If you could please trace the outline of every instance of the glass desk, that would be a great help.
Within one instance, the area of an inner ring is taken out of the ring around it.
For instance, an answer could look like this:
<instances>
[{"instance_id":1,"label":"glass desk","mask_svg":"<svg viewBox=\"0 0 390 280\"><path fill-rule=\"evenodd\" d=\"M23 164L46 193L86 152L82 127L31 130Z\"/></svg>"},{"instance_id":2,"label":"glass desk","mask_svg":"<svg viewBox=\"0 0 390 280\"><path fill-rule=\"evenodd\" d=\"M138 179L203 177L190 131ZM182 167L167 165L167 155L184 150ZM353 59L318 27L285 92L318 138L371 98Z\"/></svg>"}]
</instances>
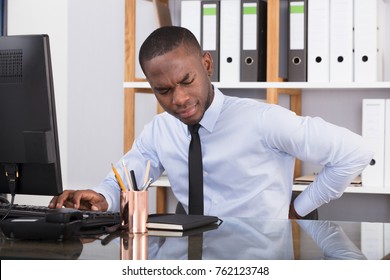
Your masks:
<instances>
[{"instance_id":1,"label":"glass desk","mask_svg":"<svg viewBox=\"0 0 390 280\"><path fill-rule=\"evenodd\" d=\"M89 260L104 259L114 260L119 259L179 260L193 259L216 260L285 260L302 259L306 260L315 259L373 259L377 260L390 259L390 224L376 223L344 222L297 220L262 220L250 218L220 218L224 221L218 227L210 228L205 228L198 232L183 236L158 236L151 232L144 234L132 235L122 232L116 232L110 235L94 236L87 236L64 241L34 241L9 239L1 235L0 240L0 259L85 259Z\"/></svg>"}]
</instances>

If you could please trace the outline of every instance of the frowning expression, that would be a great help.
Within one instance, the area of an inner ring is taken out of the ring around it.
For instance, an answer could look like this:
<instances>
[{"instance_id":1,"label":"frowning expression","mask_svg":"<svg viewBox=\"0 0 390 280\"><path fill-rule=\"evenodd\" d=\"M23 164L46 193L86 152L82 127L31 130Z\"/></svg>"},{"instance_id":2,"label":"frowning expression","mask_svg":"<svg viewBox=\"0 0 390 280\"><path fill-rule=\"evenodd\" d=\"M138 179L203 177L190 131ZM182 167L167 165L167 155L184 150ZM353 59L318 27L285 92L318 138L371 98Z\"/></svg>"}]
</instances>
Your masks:
<instances>
[{"instance_id":1,"label":"frowning expression","mask_svg":"<svg viewBox=\"0 0 390 280\"><path fill-rule=\"evenodd\" d=\"M206 53L201 56L197 52L192 52L187 48L181 45L175 49L162 55L155 57L144 63L144 71L148 81L158 101L164 110L177 118L186 124L193 124L199 122L212 101L214 94L209 77L212 73L212 60L210 54Z\"/></svg>"}]
</instances>

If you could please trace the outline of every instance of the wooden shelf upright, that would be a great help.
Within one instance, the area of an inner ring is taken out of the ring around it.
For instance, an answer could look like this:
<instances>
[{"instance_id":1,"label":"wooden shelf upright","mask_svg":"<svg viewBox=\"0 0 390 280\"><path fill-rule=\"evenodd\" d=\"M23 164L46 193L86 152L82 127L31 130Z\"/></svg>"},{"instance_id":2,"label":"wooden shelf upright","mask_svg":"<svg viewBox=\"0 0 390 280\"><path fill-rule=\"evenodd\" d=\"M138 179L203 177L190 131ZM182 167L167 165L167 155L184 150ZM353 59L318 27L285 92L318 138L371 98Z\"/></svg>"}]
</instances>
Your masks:
<instances>
[{"instance_id":1,"label":"wooden shelf upright","mask_svg":"<svg viewBox=\"0 0 390 280\"><path fill-rule=\"evenodd\" d=\"M145 82L145 80L137 78L135 74L136 64L136 22L136 0L125 0L125 49L124 78L126 82ZM136 92L145 93L152 93L151 89L147 89L140 87L126 87L124 90L124 153L130 150L135 138L135 96ZM166 188L161 187L157 187L156 200L156 212L159 213L165 212L166 208ZM162 108L158 104L157 109L157 113L163 112ZM167 2L166 0L162 2Z\"/></svg>"}]
</instances>

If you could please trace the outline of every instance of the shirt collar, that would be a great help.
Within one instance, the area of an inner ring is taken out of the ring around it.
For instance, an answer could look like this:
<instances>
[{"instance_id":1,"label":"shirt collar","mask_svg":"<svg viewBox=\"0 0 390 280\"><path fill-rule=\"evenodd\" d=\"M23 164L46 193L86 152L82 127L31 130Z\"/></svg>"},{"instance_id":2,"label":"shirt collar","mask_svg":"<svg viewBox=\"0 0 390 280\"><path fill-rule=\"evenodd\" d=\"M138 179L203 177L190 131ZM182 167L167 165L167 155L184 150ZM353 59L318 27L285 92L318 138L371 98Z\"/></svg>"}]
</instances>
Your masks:
<instances>
[{"instance_id":1,"label":"shirt collar","mask_svg":"<svg viewBox=\"0 0 390 280\"><path fill-rule=\"evenodd\" d=\"M205 112L200 122L201 126L207 130L210 134L212 132L219 117L222 109L222 107L224 100L224 96L222 92L217 88L214 85L214 97L212 102L209 107ZM189 131L187 130L188 131L188 135L189 135Z\"/></svg>"},{"instance_id":2,"label":"shirt collar","mask_svg":"<svg viewBox=\"0 0 390 280\"><path fill-rule=\"evenodd\" d=\"M203 117L200 122L200 123L207 131L211 133L213 130L221 112L224 99L224 95L223 94L218 88L214 87L214 97L212 102L208 109L206 111Z\"/></svg>"}]
</instances>

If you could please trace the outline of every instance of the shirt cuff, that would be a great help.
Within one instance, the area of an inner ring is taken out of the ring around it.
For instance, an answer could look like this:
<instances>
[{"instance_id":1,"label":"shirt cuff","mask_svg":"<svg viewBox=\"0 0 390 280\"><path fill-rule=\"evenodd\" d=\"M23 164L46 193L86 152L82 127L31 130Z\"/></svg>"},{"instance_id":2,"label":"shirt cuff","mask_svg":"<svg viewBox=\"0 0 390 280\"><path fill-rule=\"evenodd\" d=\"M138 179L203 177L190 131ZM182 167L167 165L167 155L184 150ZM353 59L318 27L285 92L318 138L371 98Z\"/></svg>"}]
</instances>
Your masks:
<instances>
[{"instance_id":1,"label":"shirt cuff","mask_svg":"<svg viewBox=\"0 0 390 280\"><path fill-rule=\"evenodd\" d=\"M93 189L93 190L100 194L104 196L108 205L108 211L119 211L119 192L115 190L114 193L111 189L112 187L104 185L100 185L94 188ZM117 193L118 197L116 200L114 197Z\"/></svg>"},{"instance_id":2,"label":"shirt cuff","mask_svg":"<svg viewBox=\"0 0 390 280\"><path fill-rule=\"evenodd\" d=\"M316 209L316 207L310 199L306 192L304 192L297 196L297 197L294 201L294 207L296 212L299 216L303 217L310 213L311 212Z\"/></svg>"}]
</instances>

